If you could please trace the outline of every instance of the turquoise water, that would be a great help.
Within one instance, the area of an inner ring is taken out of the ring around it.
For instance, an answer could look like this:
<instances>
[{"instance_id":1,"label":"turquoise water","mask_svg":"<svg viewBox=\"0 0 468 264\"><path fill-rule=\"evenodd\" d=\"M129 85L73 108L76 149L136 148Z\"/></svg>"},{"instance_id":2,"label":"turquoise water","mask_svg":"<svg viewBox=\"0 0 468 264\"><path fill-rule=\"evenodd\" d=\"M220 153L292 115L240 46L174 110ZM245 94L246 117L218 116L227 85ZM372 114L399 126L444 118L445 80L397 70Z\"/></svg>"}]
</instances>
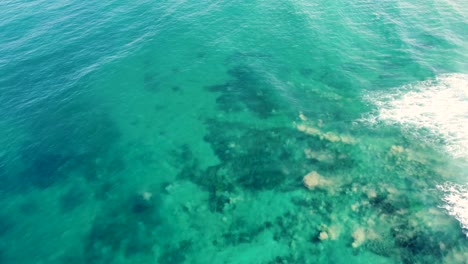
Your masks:
<instances>
[{"instance_id":1,"label":"turquoise water","mask_svg":"<svg viewBox=\"0 0 468 264\"><path fill-rule=\"evenodd\" d=\"M0 263L402 263L467 263L468 255L468 6L461 0L341 1L337 0L231 1L118 1L39 1L9 0L0 2L0 215Z\"/></svg>"}]
</instances>

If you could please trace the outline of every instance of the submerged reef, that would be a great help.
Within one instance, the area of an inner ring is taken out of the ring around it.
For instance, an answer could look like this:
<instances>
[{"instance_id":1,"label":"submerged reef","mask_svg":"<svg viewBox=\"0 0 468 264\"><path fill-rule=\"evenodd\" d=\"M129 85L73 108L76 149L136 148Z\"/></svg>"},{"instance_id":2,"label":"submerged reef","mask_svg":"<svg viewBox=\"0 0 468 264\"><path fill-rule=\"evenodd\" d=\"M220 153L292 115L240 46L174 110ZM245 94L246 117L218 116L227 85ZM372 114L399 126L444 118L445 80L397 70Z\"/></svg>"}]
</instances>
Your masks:
<instances>
[{"instance_id":1,"label":"submerged reef","mask_svg":"<svg viewBox=\"0 0 468 264\"><path fill-rule=\"evenodd\" d=\"M301 142L301 134L293 129L286 128L257 129L246 126L236 126L236 124L229 122L225 123L212 120L207 120L208 132L205 139L210 145L221 162L220 166L223 168L223 172L229 175L227 178L235 182L237 186L247 190L255 191L269 189L274 189L278 190L290 188L292 186L297 186L299 178L308 171L312 164L305 164L301 162L304 158L305 154L296 150L307 148L307 141Z\"/></svg>"},{"instance_id":2,"label":"submerged reef","mask_svg":"<svg viewBox=\"0 0 468 264\"><path fill-rule=\"evenodd\" d=\"M441 262L456 248L454 242L460 238L443 235L441 227L421 218L433 214L440 217L440 211L423 212L415 208L421 208L421 192L408 192L415 187L413 181L401 176L410 174L415 176L435 171L434 166L420 154L418 148L409 143L406 148L394 147L380 149L373 153L369 152L359 139L351 135L336 133L320 121L313 121L301 114L291 126L283 126L258 128L241 122L226 121L221 118L206 120L207 133L204 138L218 158L218 164L202 168L189 148L185 146L179 153L179 161L185 160L186 166L180 170L178 179L184 181L189 180L208 193L207 208L212 214L220 214L226 222L226 228L221 239L217 238L212 244L219 250L254 243L271 233L273 241L286 247L289 254L280 254L265 263L292 263L318 261L324 250L334 243L346 244L347 254L359 257L363 252L398 262L413 263L422 260L427 261L436 259ZM236 213L242 206L242 200L261 196L270 192L282 193L294 207L294 211L286 211L266 220L254 224L237 217ZM370 182L367 176L377 171L386 171L389 165L395 165L394 178ZM374 154L382 157L383 162L368 165L363 161L372 159ZM433 179L429 178L419 182L418 187L428 188ZM437 201L433 198L424 200L427 206L437 206ZM456 231L455 220L443 224ZM405 163L397 162L404 158L410 161ZM310 259L311 254L318 257L314 260Z\"/></svg>"},{"instance_id":3,"label":"submerged reef","mask_svg":"<svg viewBox=\"0 0 468 264\"><path fill-rule=\"evenodd\" d=\"M110 263L114 262L133 263L229 263L234 256L258 256L258 263L309 263L342 262L350 258L355 264L377 259L383 263L427 263L434 261L441 263L461 258L460 248L467 246L455 220L447 220L437 206L437 199L432 195L417 190L427 190L437 176L431 160L420 154L421 149L411 143L390 144L376 149L366 145L355 134L338 132L320 120L313 120L300 113L296 121L272 126L253 126L246 122L233 121L223 116L205 120L206 132L203 138L215 155L215 159L207 164L201 162L192 144L175 145L165 158L175 171L173 177L166 178L154 188L129 194L115 187L113 179L86 182L96 183L95 196L102 204L85 238L80 256L75 261L79 263ZM90 199L77 188L68 190L61 198L62 211L73 212L82 199ZM137 156L136 160L144 164L154 162L155 157L145 150L145 157ZM420 179L424 173L431 173L424 179ZM416 177L409 180L404 175ZM390 166L395 169L389 174Z\"/></svg>"}]
</instances>

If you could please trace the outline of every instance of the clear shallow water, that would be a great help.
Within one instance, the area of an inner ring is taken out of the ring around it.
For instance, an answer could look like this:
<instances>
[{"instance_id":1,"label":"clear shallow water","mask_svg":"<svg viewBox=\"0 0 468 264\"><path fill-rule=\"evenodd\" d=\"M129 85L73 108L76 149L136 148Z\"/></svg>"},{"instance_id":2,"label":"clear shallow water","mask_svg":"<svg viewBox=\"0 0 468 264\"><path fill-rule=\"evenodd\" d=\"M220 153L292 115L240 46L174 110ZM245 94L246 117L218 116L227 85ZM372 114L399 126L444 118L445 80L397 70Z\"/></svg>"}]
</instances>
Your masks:
<instances>
[{"instance_id":1,"label":"clear shallow water","mask_svg":"<svg viewBox=\"0 0 468 264\"><path fill-rule=\"evenodd\" d=\"M3 1L0 5L0 144L0 174L2 181L0 188L0 263L465 263L467 259L466 216L467 153L468 9L459 1L318 1L154 1L87 3L76 1L45 2Z\"/></svg>"}]
</instances>

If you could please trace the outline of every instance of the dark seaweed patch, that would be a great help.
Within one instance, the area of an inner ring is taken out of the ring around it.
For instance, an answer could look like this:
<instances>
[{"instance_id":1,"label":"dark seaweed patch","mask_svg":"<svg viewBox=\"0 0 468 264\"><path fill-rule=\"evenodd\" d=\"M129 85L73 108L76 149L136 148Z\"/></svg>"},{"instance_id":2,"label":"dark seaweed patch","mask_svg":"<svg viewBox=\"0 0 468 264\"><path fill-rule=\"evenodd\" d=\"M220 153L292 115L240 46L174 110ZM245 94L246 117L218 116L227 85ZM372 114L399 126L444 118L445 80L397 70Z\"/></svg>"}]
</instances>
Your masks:
<instances>
[{"instance_id":1,"label":"dark seaweed patch","mask_svg":"<svg viewBox=\"0 0 468 264\"><path fill-rule=\"evenodd\" d=\"M244 169L243 173L239 177L237 182L242 186L247 189L257 190L266 189L272 189L279 186L286 180L288 175L284 168L283 170L282 164L276 164L272 163L274 159L267 159L259 158L257 159L253 158L251 159L246 159L240 162L239 166L244 166L249 169Z\"/></svg>"},{"instance_id":2,"label":"dark seaweed patch","mask_svg":"<svg viewBox=\"0 0 468 264\"><path fill-rule=\"evenodd\" d=\"M219 193L215 191L211 191L209 195L209 207L210 211L219 213L223 212L224 208L226 204L229 204L230 200L227 196L223 194L219 194Z\"/></svg>"},{"instance_id":3,"label":"dark seaweed patch","mask_svg":"<svg viewBox=\"0 0 468 264\"><path fill-rule=\"evenodd\" d=\"M309 77L313 75L314 74L314 70L310 68L302 68L304 69L300 69L300 71L299 71L301 75L305 77Z\"/></svg>"},{"instance_id":4,"label":"dark seaweed patch","mask_svg":"<svg viewBox=\"0 0 468 264\"><path fill-rule=\"evenodd\" d=\"M278 256L276 257L272 260L267 263L268 264L284 264L297 263L293 256L292 255L289 255L285 256Z\"/></svg>"},{"instance_id":5,"label":"dark seaweed patch","mask_svg":"<svg viewBox=\"0 0 468 264\"><path fill-rule=\"evenodd\" d=\"M105 200L111 197L111 195L118 185L120 183L117 181L102 181L104 182L100 182L96 187L94 191L94 197L98 199Z\"/></svg>"},{"instance_id":6,"label":"dark seaweed patch","mask_svg":"<svg viewBox=\"0 0 468 264\"><path fill-rule=\"evenodd\" d=\"M366 242L365 247L368 250L378 255L386 257L390 257L395 254L395 248L394 243L390 240L383 239L381 240L370 240Z\"/></svg>"},{"instance_id":7,"label":"dark seaweed patch","mask_svg":"<svg viewBox=\"0 0 468 264\"><path fill-rule=\"evenodd\" d=\"M210 91L219 93L217 100L218 105L220 109L226 112L232 112L241 111L245 107L256 114L261 118L265 118L272 115L275 110L278 106L278 100L273 93L274 92L266 81L264 76L248 66L237 66L228 71L228 73L232 78L232 80L220 85L211 86L207 88Z\"/></svg>"},{"instance_id":8,"label":"dark seaweed patch","mask_svg":"<svg viewBox=\"0 0 468 264\"><path fill-rule=\"evenodd\" d=\"M441 260L445 253L455 246L455 241L464 239L464 235L460 232L459 237L455 237L451 234L443 232L433 232L425 226L412 226L409 222L402 219L399 223L391 228L391 234L399 252L400 260L404 263L413 263L417 260L418 264L420 261L427 262L434 261L434 259ZM444 249L440 248L442 243L444 245Z\"/></svg>"},{"instance_id":9,"label":"dark seaweed patch","mask_svg":"<svg viewBox=\"0 0 468 264\"><path fill-rule=\"evenodd\" d=\"M87 180L96 180L98 171L107 170L111 173L123 169L118 164L119 160L113 160L109 163L106 158L111 149L115 147L120 135L115 125L105 113L96 113L92 110L85 109L84 106L69 106L54 112L41 114L30 128L30 140L24 144L21 150L21 156L25 169L16 179L18 186L26 187L25 183L38 188L44 189L68 177L72 171L80 171ZM107 160L99 165L96 160Z\"/></svg>"},{"instance_id":10,"label":"dark seaweed patch","mask_svg":"<svg viewBox=\"0 0 468 264\"><path fill-rule=\"evenodd\" d=\"M154 210L154 201L150 198L152 197L146 197L143 195L137 195L131 199L131 205L133 213L140 214L151 213L152 210Z\"/></svg>"},{"instance_id":11,"label":"dark seaweed patch","mask_svg":"<svg viewBox=\"0 0 468 264\"><path fill-rule=\"evenodd\" d=\"M219 193L224 192L230 192L234 191L234 186L232 181L229 176L227 169L223 167L218 165L219 166L211 166L202 172L196 182L198 184L207 190L211 192L215 192Z\"/></svg>"},{"instance_id":12,"label":"dark seaweed patch","mask_svg":"<svg viewBox=\"0 0 468 264\"><path fill-rule=\"evenodd\" d=\"M12 219L6 215L0 214L0 236L2 236L4 235L14 227L14 223Z\"/></svg>"},{"instance_id":13,"label":"dark seaweed patch","mask_svg":"<svg viewBox=\"0 0 468 264\"><path fill-rule=\"evenodd\" d=\"M77 256L76 254L68 253L65 254L65 255L61 257L61 259L60 263L67 264L82 264L86 263L82 258L81 256Z\"/></svg>"},{"instance_id":14,"label":"dark seaweed patch","mask_svg":"<svg viewBox=\"0 0 468 264\"><path fill-rule=\"evenodd\" d=\"M263 129L257 129L241 126L236 126L235 124L212 121L207 123L209 127L209 133L205 136L205 140L210 143L215 153L221 161L221 165L223 173L228 176L222 177L238 184L239 186L249 190L260 190L277 188L280 189L284 183L300 182L300 178L308 172L306 165L303 164L304 154L301 150L305 147L303 142L299 142L296 138L302 134L292 129L285 128ZM208 176L214 173L207 171Z\"/></svg>"},{"instance_id":15,"label":"dark seaweed patch","mask_svg":"<svg viewBox=\"0 0 468 264\"><path fill-rule=\"evenodd\" d=\"M46 188L50 186L64 177L66 175L59 170L72 158L54 154L45 153L45 154L36 156L32 160L28 169L24 172L22 177L24 181L28 182L34 186L41 188Z\"/></svg>"},{"instance_id":16,"label":"dark seaweed patch","mask_svg":"<svg viewBox=\"0 0 468 264\"><path fill-rule=\"evenodd\" d=\"M179 148L172 151L171 153L174 158L175 158L175 162L185 162L190 161L194 159L194 157L193 153L188 144L184 144L179 147Z\"/></svg>"},{"instance_id":17,"label":"dark seaweed patch","mask_svg":"<svg viewBox=\"0 0 468 264\"><path fill-rule=\"evenodd\" d=\"M136 194L123 201L109 201L113 206L96 218L90 231L86 238L84 249L84 256L86 263L112 263L115 257L122 251L126 257L131 257L137 255L146 256L150 256L152 249L155 244L153 233L155 228L160 224L160 219L159 210L155 207L156 202L154 197L142 194Z\"/></svg>"},{"instance_id":18,"label":"dark seaweed patch","mask_svg":"<svg viewBox=\"0 0 468 264\"><path fill-rule=\"evenodd\" d=\"M88 110L89 105L84 105L79 107L71 107L64 109L52 114L46 113L40 117L31 129L31 134L33 137L33 144L29 145L34 148L33 151L37 153L52 153L66 157L70 156L87 155L99 153L104 153L109 150L110 146L114 145L116 140L121 136L115 124L106 113L97 110L92 108Z\"/></svg>"},{"instance_id":19,"label":"dark seaweed patch","mask_svg":"<svg viewBox=\"0 0 468 264\"><path fill-rule=\"evenodd\" d=\"M158 263L163 264L177 264L184 263L186 259L186 256L188 249L189 251L192 245L192 241L188 240L184 240L180 242L179 241L178 245L171 245L163 247L165 249L159 257L158 259Z\"/></svg>"},{"instance_id":20,"label":"dark seaweed patch","mask_svg":"<svg viewBox=\"0 0 468 264\"><path fill-rule=\"evenodd\" d=\"M153 74L149 73L145 73L143 79L144 89L147 91L155 93L160 91L161 87L160 83L157 77Z\"/></svg>"},{"instance_id":21,"label":"dark seaweed patch","mask_svg":"<svg viewBox=\"0 0 468 264\"><path fill-rule=\"evenodd\" d=\"M275 218L275 226L276 226L274 235L274 239L278 241L282 240L291 241L298 231L297 229L299 225L299 220L296 214L290 212L286 212L283 216Z\"/></svg>"},{"instance_id":22,"label":"dark seaweed patch","mask_svg":"<svg viewBox=\"0 0 468 264\"><path fill-rule=\"evenodd\" d=\"M34 200L27 200L19 205L19 209L21 213L28 215L34 214L35 213L39 210L37 202Z\"/></svg>"},{"instance_id":23,"label":"dark seaweed patch","mask_svg":"<svg viewBox=\"0 0 468 264\"><path fill-rule=\"evenodd\" d=\"M382 191L380 191L378 195L375 197L370 199L370 203L373 207L377 209L379 213L388 214L392 214L401 209L406 209L410 206L408 201L406 197L402 197L400 196L392 198L393 199L388 198L388 194Z\"/></svg>"},{"instance_id":24,"label":"dark seaweed patch","mask_svg":"<svg viewBox=\"0 0 468 264\"><path fill-rule=\"evenodd\" d=\"M175 86L177 85L173 86L172 85L171 90L174 92L181 92L182 90L183 89L179 86Z\"/></svg>"},{"instance_id":25,"label":"dark seaweed patch","mask_svg":"<svg viewBox=\"0 0 468 264\"><path fill-rule=\"evenodd\" d=\"M207 56L206 52L197 52L196 55L197 58L200 59L205 58Z\"/></svg>"},{"instance_id":26,"label":"dark seaweed patch","mask_svg":"<svg viewBox=\"0 0 468 264\"><path fill-rule=\"evenodd\" d=\"M265 229L264 225L260 224L248 224L244 221L239 219L233 222L229 227L227 232L222 235L222 242L226 245L237 245L243 243L250 243L254 241L254 239L258 237Z\"/></svg>"},{"instance_id":27,"label":"dark seaweed patch","mask_svg":"<svg viewBox=\"0 0 468 264\"><path fill-rule=\"evenodd\" d=\"M86 192L82 189L79 187L71 187L67 192L60 197L59 204L60 208L62 212L68 212L73 210L84 202L86 198Z\"/></svg>"},{"instance_id":28,"label":"dark seaweed patch","mask_svg":"<svg viewBox=\"0 0 468 264\"><path fill-rule=\"evenodd\" d=\"M196 159L188 145L184 144L171 152L171 157L170 162L175 166L180 166L181 163L183 166L179 172L177 176L178 179L189 180L201 184L201 177L202 171L200 167L199 168L199 163L197 159Z\"/></svg>"},{"instance_id":29,"label":"dark seaweed patch","mask_svg":"<svg viewBox=\"0 0 468 264\"><path fill-rule=\"evenodd\" d=\"M179 172L178 177L180 179L184 179L189 180L195 183L201 187L205 190L209 192L208 204L210 211L219 213L223 211L225 205L229 203L229 199L227 194L234 191L234 186L232 180L229 179L226 169L221 166L211 166L204 170L200 169L195 161L185 160L189 163Z\"/></svg>"}]
</instances>

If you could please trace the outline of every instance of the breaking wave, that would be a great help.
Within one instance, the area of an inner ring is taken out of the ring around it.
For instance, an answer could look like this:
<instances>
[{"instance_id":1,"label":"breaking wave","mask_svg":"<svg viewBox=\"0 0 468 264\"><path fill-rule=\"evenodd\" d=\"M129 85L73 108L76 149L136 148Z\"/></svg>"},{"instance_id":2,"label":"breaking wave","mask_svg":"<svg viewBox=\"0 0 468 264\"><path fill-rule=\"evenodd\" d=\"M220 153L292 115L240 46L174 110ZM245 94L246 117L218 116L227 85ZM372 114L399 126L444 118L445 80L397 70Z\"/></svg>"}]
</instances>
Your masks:
<instances>
[{"instance_id":1,"label":"breaking wave","mask_svg":"<svg viewBox=\"0 0 468 264\"><path fill-rule=\"evenodd\" d=\"M365 96L366 100L377 106L376 113L372 113L364 118L367 122L388 124L401 126L404 130L423 140L442 143L445 150L451 155L456 158L468 159L468 74L449 74L439 76L433 80L424 81L406 85L388 92L384 92L372 93Z\"/></svg>"},{"instance_id":2,"label":"breaking wave","mask_svg":"<svg viewBox=\"0 0 468 264\"><path fill-rule=\"evenodd\" d=\"M454 158L468 161L468 74L448 74L439 76L435 79L402 86L390 91L371 93L365 96L366 100L377 107L376 111L364 117L365 122L373 124L398 125L406 132L411 134L420 140L433 143L437 145L441 145L444 150ZM446 182L437 186L443 195L441 207L458 220L468 237L468 184Z\"/></svg>"}]
</instances>

